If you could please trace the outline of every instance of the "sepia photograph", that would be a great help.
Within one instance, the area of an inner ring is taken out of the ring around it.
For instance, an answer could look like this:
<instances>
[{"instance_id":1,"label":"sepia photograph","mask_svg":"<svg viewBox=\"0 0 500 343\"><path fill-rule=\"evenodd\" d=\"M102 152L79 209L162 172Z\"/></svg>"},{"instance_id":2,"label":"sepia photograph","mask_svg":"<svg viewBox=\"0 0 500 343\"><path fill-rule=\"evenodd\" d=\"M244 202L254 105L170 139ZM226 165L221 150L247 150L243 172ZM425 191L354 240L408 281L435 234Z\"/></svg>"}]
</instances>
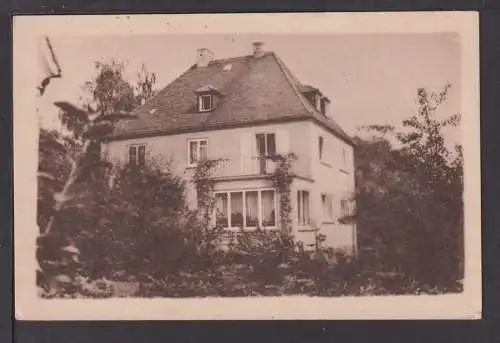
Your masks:
<instances>
[{"instance_id":1,"label":"sepia photograph","mask_svg":"<svg viewBox=\"0 0 500 343\"><path fill-rule=\"evenodd\" d=\"M479 135L477 17L472 13L402 14L336 14L304 15L194 15L34 17L14 18L15 230L16 294L16 314L20 319L89 318L95 319L242 318L355 318L364 316L405 318L404 313L425 318L441 317L424 303L442 308L443 317L479 318L481 306ZM56 308L69 309L72 315L57 312ZM289 24L303 21L302 30Z\"/></svg>"}]
</instances>

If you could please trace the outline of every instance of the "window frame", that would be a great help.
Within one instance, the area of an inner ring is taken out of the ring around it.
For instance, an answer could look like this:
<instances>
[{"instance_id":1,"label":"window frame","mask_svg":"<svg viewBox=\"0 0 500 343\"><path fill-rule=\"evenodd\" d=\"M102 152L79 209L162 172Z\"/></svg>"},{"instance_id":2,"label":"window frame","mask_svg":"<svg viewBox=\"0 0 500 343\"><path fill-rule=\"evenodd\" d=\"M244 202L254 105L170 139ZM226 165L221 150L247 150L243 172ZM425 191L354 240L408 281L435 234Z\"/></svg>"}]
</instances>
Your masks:
<instances>
[{"instance_id":1,"label":"window frame","mask_svg":"<svg viewBox=\"0 0 500 343\"><path fill-rule=\"evenodd\" d=\"M188 139L187 142L187 165L191 167L196 166L199 161L202 161L200 151L201 142L206 142L206 158L208 158L209 152L209 143L207 138L198 138L194 139ZM196 149L198 158L195 162L191 162L191 144L192 142L196 143Z\"/></svg>"},{"instance_id":2,"label":"window frame","mask_svg":"<svg viewBox=\"0 0 500 343\"><path fill-rule=\"evenodd\" d=\"M311 224L311 194L310 190L306 189L300 189L298 190L297 191L297 220L298 226L307 226ZM307 206L308 209L307 218L305 218L304 213L305 204L304 199L304 194L307 193L307 197L308 201Z\"/></svg>"},{"instance_id":3,"label":"window frame","mask_svg":"<svg viewBox=\"0 0 500 343\"><path fill-rule=\"evenodd\" d=\"M277 193L274 188L259 188L255 189L238 189L223 191L214 191L214 198L219 194L226 194L227 204L227 227L223 227L224 230L231 231L238 231L242 228L239 226L232 226L231 215L232 215L231 200L231 193L242 193L243 223L243 230L248 231L255 231L258 226L246 226L247 218L247 197L246 193L253 192L257 192L257 210L258 216L257 220L261 228L267 230L274 230L278 228L278 218ZM264 220L263 216L262 195L264 191L272 191L273 193L274 226L263 226L262 224ZM214 208L213 224L217 225L216 218L215 209Z\"/></svg>"},{"instance_id":4,"label":"window frame","mask_svg":"<svg viewBox=\"0 0 500 343\"><path fill-rule=\"evenodd\" d=\"M133 143L135 144L130 144L128 145L127 156L127 163L129 166L142 167L146 165L146 160L147 160L146 156L147 152L146 148L147 144L145 143ZM131 149L135 149L135 160L132 164L131 155ZM140 152L140 148L143 148L143 157L141 162Z\"/></svg>"},{"instance_id":5,"label":"window frame","mask_svg":"<svg viewBox=\"0 0 500 343\"><path fill-rule=\"evenodd\" d=\"M322 98L320 107L320 111L326 118L327 114L327 100L323 98Z\"/></svg>"},{"instance_id":6,"label":"window frame","mask_svg":"<svg viewBox=\"0 0 500 343\"><path fill-rule=\"evenodd\" d=\"M271 156L275 155L277 152L277 137L276 132L258 132L256 133L255 134L255 140L257 147L257 152L258 156ZM266 152L262 155L259 151L259 142L258 138L261 134L264 138L264 152ZM274 153L272 154L269 153L269 140L268 136L269 136L272 135L274 140Z\"/></svg>"},{"instance_id":7,"label":"window frame","mask_svg":"<svg viewBox=\"0 0 500 343\"><path fill-rule=\"evenodd\" d=\"M324 162L324 152L325 138L323 136L319 136L318 139L319 158L319 160L322 162Z\"/></svg>"},{"instance_id":8,"label":"window frame","mask_svg":"<svg viewBox=\"0 0 500 343\"><path fill-rule=\"evenodd\" d=\"M315 107L317 111L321 113L321 107L322 97L319 93L318 91L315 95Z\"/></svg>"},{"instance_id":9,"label":"window frame","mask_svg":"<svg viewBox=\"0 0 500 343\"><path fill-rule=\"evenodd\" d=\"M213 95L209 93L207 94L199 94L198 97L198 108L199 112L209 112L213 110ZM209 105L208 109L205 109L203 106L204 102L203 101L204 98L208 98L209 100Z\"/></svg>"},{"instance_id":10,"label":"window frame","mask_svg":"<svg viewBox=\"0 0 500 343\"><path fill-rule=\"evenodd\" d=\"M323 222L332 222L335 220L334 209L334 198L332 194L326 193L321 193L322 212L323 218Z\"/></svg>"}]
</instances>

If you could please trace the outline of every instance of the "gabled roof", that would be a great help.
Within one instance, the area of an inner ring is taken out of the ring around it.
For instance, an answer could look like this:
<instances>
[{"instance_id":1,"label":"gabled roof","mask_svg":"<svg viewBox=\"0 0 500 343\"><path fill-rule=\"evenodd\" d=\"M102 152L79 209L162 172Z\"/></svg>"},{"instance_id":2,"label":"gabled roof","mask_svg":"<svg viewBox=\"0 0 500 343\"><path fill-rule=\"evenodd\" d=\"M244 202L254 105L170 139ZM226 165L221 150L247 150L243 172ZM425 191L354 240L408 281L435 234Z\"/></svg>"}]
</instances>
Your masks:
<instances>
[{"instance_id":1,"label":"gabled roof","mask_svg":"<svg viewBox=\"0 0 500 343\"><path fill-rule=\"evenodd\" d=\"M349 144L355 144L352 140L333 119L326 117L310 104L300 90L303 86L292 74L275 53L267 52L262 57L246 56L212 61L205 67L199 68L194 65L163 89L154 97L131 112L139 118L118 123L112 135L111 140L195 131L199 131L290 120L302 120L309 119L315 121ZM209 112L198 113L196 91L208 87L217 90L221 94L216 108ZM226 67L230 63L230 68Z\"/></svg>"}]
</instances>

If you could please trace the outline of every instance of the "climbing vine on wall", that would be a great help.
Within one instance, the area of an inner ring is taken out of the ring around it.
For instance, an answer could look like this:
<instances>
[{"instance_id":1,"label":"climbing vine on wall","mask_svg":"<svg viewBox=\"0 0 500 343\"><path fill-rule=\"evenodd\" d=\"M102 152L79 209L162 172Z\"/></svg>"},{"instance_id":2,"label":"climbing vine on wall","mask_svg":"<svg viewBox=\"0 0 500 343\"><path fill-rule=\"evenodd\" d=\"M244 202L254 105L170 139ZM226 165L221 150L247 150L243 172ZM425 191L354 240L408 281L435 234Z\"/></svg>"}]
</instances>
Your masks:
<instances>
[{"instance_id":1,"label":"climbing vine on wall","mask_svg":"<svg viewBox=\"0 0 500 343\"><path fill-rule=\"evenodd\" d=\"M292 228L292 222L291 213L292 209L291 200L291 184L293 180L293 173L292 171L293 163L298 157L293 153L288 153L286 154L277 154L270 157L270 159L276 163L276 167L274 172L271 176L274 188L276 189L279 195L279 214L282 232L285 234L291 234Z\"/></svg>"},{"instance_id":2,"label":"climbing vine on wall","mask_svg":"<svg viewBox=\"0 0 500 343\"><path fill-rule=\"evenodd\" d=\"M194 171L193 178L193 182L196 187L198 208L201 212L201 215L205 225L209 226L211 215L215 205L214 188L215 182L213 179L213 172L220 160L218 159L202 160L198 162Z\"/></svg>"}]
</instances>

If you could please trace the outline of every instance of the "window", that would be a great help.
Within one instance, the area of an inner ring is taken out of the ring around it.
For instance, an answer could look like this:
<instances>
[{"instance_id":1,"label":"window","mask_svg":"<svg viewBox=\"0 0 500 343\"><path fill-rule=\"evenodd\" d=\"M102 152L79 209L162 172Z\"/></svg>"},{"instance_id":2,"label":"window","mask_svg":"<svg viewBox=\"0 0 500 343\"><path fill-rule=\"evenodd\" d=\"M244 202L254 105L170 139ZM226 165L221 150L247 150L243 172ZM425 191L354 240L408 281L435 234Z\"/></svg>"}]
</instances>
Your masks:
<instances>
[{"instance_id":1,"label":"window","mask_svg":"<svg viewBox=\"0 0 500 343\"><path fill-rule=\"evenodd\" d=\"M145 146L144 144L142 145L133 145L129 147L129 150L128 163L133 166L144 166L145 164Z\"/></svg>"},{"instance_id":2,"label":"window","mask_svg":"<svg viewBox=\"0 0 500 343\"><path fill-rule=\"evenodd\" d=\"M315 97L315 106L318 111L321 111L322 101L321 96L318 94L316 94Z\"/></svg>"},{"instance_id":3,"label":"window","mask_svg":"<svg viewBox=\"0 0 500 343\"><path fill-rule=\"evenodd\" d=\"M189 140L188 143L188 159L189 165L193 165L202 160L206 160L208 156L208 141L205 139L196 139L194 140Z\"/></svg>"},{"instance_id":4,"label":"window","mask_svg":"<svg viewBox=\"0 0 500 343\"><path fill-rule=\"evenodd\" d=\"M326 108L327 100L323 99L321 101L321 109L320 109L322 114L326 116Z\"/></svg>"},{"instance_id":5,"label":"window","mask_svg":"<svg viewBox=\"0 0 500 343\"><path fill-rule=\"evenodd\" d=\"M262 205L261 203L262 213L262 225L265 227L271 227L276 225L275 216L276 212L275 205L275 193L271 189L266 191L262 191L261 193Z\"/></svg>"},{"instance_id":6,"label":"window","mask_svg":"<svg viewBox=\"0 0 500 343\"><path fill-rule=\"evenodd\" d=\"M262 190L219 192L215 193L215 216L216 224L220 225L224 228L255 228L259 226L266 227L276 227L276 212L275 191L271 189L264 189Z\"/></svg>"},{"instance_id":7,"label":"window","mask_svg":"<svg viewBox=\"0 0 500 343\"><path fill-rule=\"evenodd\" d=\"M324 137L320 136L318 141L319 155L319 159L322 160L323 160L323 151L324 141Z\"/></svg>"},{"instance_id":8,"label":"window","mask_svg":"<svg viewBox=\"0 0 500 343\"><path fill-rule=\"evenodd\" d=\"M271 156L276 154L276 141L275 134L273 133L268 133L266 134L262 133L258 133L260 134L256 134L257 150L259 155L262 156Z\"/></svg>"},{"instance_id":9,"label":"window","mask_svg":"<svg viewBox=\"0 0 500 343\"><path fill-rule=\"evenodd\" d=\"M231 220L230 222L232 227L243 227L244 225L244 215L243 196L243 192L232 192L230 198L230 204L231 212L230 210Z\"/></svg>"},{"instance_id":10,"label":"window","mask_svg":"<svg viewBox=\"0 0 500 343\"><path fill-rule=\"evenodd\" d=\"M328 194L322 194L321 196L323 212L323 218L326 220L333 220L334 215L333 214L333 196Z\"/></svg>"},{"instance_id":11,"label":"window","mask_svg":"<svg viewBox=\"0 0 500 343\"><path fill-rule=\"evenodd\" d=\"M265 133L260 133L256 135L257 150L258 154L257 158L259 161L259 168L261 174L268 174L268 160L264 157L276 155L276 139L274 133L263 134Z\"/></svg>"},{"instance_id":12,"label":"window","mask_svg":"<svg viewBox=\"0 0 500 343\"><path fill-rule=\"evenodd\" d=\"M298 214L298 224L301 225L308 225L310 222L309 198L309 192L305 190L298 190L297 193L297 200L298 204L297 208Z\"/></svg>"},{"instance_id":13,"label":"window","mask_svg":"<svg viewBox=\"0 0 500 343\"><path fill-rule=\"evenodd\" d=\"M200 95L199 98L199 111L202 112L207 112L212 110L212 95L210 94L206 94L204 95Z\"/></svg>"},{"instance_id":14,"label":"window","mask_svg":"<svg viewBox=\"0 0 500 343\"><path fill-rule=\"evenodd\" d=\"M349 200L342 199L340 203L341 207L341 217L344 217L351 216L353 212L352 209L352 202Z\"/></svg>"}]
</instances>

